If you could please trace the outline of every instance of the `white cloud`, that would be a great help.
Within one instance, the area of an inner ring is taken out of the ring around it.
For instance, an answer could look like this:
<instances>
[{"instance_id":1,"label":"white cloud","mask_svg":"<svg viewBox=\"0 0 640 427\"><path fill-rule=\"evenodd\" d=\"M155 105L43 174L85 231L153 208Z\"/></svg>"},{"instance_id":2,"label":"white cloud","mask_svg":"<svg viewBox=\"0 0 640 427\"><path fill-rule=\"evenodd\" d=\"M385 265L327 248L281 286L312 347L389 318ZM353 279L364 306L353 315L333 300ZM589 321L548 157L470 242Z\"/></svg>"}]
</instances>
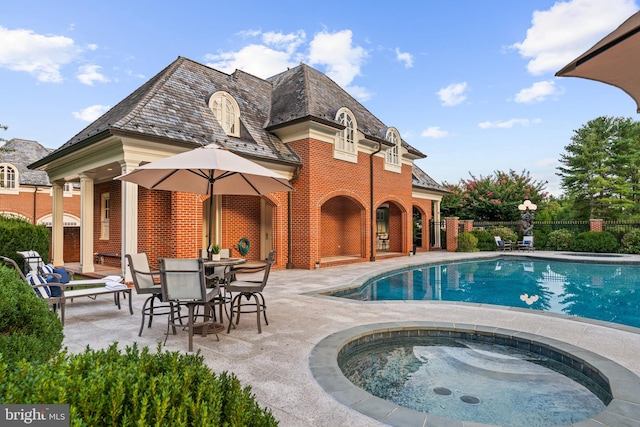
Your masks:
<instances>
[{"instance_id":1,"label":"white cloud","mask_svg":"<svg viewBox=\"0 0 640 427\"><path fill-rule=\"evenodd\" d=\"M413 67L413 55L407 52L401 52L397 47L395 50L396 55L396 59L400 62L404 63L405 68L409 68Z\"/></svg>"},{"instance_id":2,"label":"white cloud","mask_svg":"<svg viewBox=\"0 0 640 427\"><path fill-rule=\"evenodd\" d=\"M23 29L11 30L0 26L0 67L15 71L22 71L30 73L40 81L57 83L62 82L63 78L60 71L62 66L71 62L79 55L80 50L75 44L73 39L62 36L50 36L37 34L30 30Z\"/></svg>"},{"instance_id":3,"label":"white cloud","mask_svg":"<svg viewBox=\"0 0 640 427\"><path fill-rule=\"evenodd\" d=\"M541 81L533 84L531 87L523 89L515 95L515 102L529 104L544 101L547 97L560 94L563 92L557 88L554 81Z\"/></svg>"},{"instance_id":4,"label":"white cloud","mask_svg":"<svg viewBox=\"0 0 640 427\"><path fill-rule=\"evenodd\" d=\"M465 93L467 86L467 82L458 83L452 84L444 88L440 89L437 93L443 106L454 106L459 104L465 101L467 97Z\"/></svg>"},{"instance_id":5,"label":"white cloud","mask_svg":"<svg viewBox=\"0 0 640 427\"><path fill-rule=\"evenodd\" d=\"M103 75L100 71L102 67L98 65L85 65L80 67L77 76L78 80L82 83L88 85L93 86L95 82L101 83L105 83L110 82L110 79Z\"/></svg>"},{"instance_id":6,"label":"white cloud","mask_svg":"<svg viewBox=\"0 0 640 427\"><path fill-rule=\"evenodd\" d=\"M304 31L289 33L262 32L255 30L248 30L241 33L243 37L253 38L260 37L260 41L246 46L237 51L230 51L204 55L208 65L227 73L231 73L235 70L239 69L262 78L270 77L296 65L303 61L312 66L322 65L326 68L325 73L332 79L355 97L363 101L371 97L372 93L365 88L358 86L350 86L355 77L359 76L362 65L368 54L364 48L353 45L351 30L344 30L332 33L323 31L315 35L308 45L309 49L308 54L304 54L301 50L306 41L306 35Z\"/></svg>"},{"instance_id":7,"label":"white cloud","mask_svg":"<svg viewBox=\"0 0 640 427\"><path fill-rule=\"evenodd\" d=\"M512 119L507 121L494 121L492 122L488 121L479 123L478 126L483 129L493 129L497 128L502 129L510 129L516 125L525 126L525 127L534 124L542 123L540 119L535 119L531 120L527 119Z\"/></svg>"},{"instance_id":8,"label":"white cloud","mask_svg":"<svg viewBox=\"0 0 640 427\"><path fill-rule=\"evenodd\" d=\"M235 52L221 52L217 54L209 54L204 56L207 61L207 65L229 74L238 69L261 78L266 78L274 75L296 65L292 60L291 55L285 52L272 49L264 45L250 44Z\"/></svg>"},{"instance_id":9,"label":"white cloud","mask_svg":"<svg viewBox=\"0 0 640 427\"><path fill-rule=\"evenodd\" d=\"M638 9L634 0L572 0L556 2L549 10L533 12L532 25L527 31L526 39L509 47L517 49L522 57L530 59L527 65L528 72L533 75L538 75L549 72L555 72L577 57L622 23Z\"/></svg>"},{"instance_id":10,"label":"white cloud","mask_svg":"<svg viewBox=\"0 0 640 427\"><path fill-rule=\"evenodd\" d=\"M437 126L432 126L422 131L421 136L424 137L437 139L439 138L443 138L449 135L449 132L441 129Z\"/></svg>"},{"instance_id":11,"label":"white cloud","mask_svg":"<svg viewBox=\"0 0 640 427\"><path fill-rule=\"evenodd\" d=\"M100 105L94 105L88 107L84 109L79 112L73 112L73 116L78 119L88 122L93 122L111 108L110 106Z\"/></svg>"},{"instance_id":12,"label":"white cloud","mask_svg":"<svg viewBox=\"0 0 640 427\"><path fill-rule=\"evenodd\" d=\"M546 159L541 159L535 162L535 165L539 167L543 167L554 166L554 167L559 164L559 162L557 158L544 158Z\"/></svg>"},{"instance_id":13,"label":"white cloud","mask_svg":"<svg viewBox=\"0 0 640 427\"><path fill-rule=\"evenodd\" d=\"M313 66L319 64L326 66L326 74L339 85L345 88L349 86L355 77L360 75L360 70L362 65L368 54L366 50L359 46L353 46L352 33L350 30L344 30L333 33L329 33L324 31L316 34L310 44L309 59L309 64Z\"/></svg>"}]
</instances>

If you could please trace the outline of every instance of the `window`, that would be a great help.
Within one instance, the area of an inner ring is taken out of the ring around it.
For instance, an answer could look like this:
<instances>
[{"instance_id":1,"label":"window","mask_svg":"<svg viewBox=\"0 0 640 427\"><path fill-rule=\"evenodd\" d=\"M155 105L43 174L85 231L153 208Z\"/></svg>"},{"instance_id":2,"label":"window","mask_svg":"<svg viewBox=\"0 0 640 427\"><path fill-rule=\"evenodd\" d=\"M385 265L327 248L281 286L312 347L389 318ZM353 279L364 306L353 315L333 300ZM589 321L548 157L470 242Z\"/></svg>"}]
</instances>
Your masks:
<instances>
[{"instance_id":1,"label":"window","mask_svg":"<svg viewBox=\"0 0 640 427\"><path fill-rule=\"evenodd\" d=\"M18 181L17 182L18 175L17 170L12 165L6 164L0 164L0 189L10 189L14 190L17 189Z\"/></svg>"},{"instance_id":2,"label":"window","mask_svg":"<svg viewBox=\"0 0 640 427\"><path fill-rule=\"evenodd\" d=\"M336 149L343 151L350 152L355 152L355 138L354 121L351 115L350 115L345 111L341 111L337 117L337 121L346 127L337 135L337 144Z\"/></svg>"},{"instance_id":3,"label":"window","mask_svg":"<svg viewBox=\"0 0 640 427\"><path fill-rule=\"evenodd\" d=\"M239 137L240 120L239 107L235 99L225 92L218 92L213 94L209 100L209 106L213 112L216 118L227 134L227 135Z\"/></svg>"},{"instance_id":4,"label":"window","mask_svg":"<svg viewBox=\"0 0 640 427\"><path fill-rule=\"evenodd\" d=\"M388 170L400 173L401 172L400 155L400 150L401 140L399 135L397 131L393 128L389 128L386 135L386 139L394 145L386 150L386 156L385 169Z\"/></svg>"},{"instance_id":5,"label":"window","mask_svg":"<svg viewBox=\"0 0 640 427\"><path fill-rule=\"evenodd\" d=\"M343 108L338 111L335 120L339 123L346 127L335 135L334 154L335 158L356 163L357 160L356 133L357 125L352 113L347 108Z\"/></svg>"},{"instance_id":6,"label":"window","mask_svg":"<svg viewBox=\"0 0 640 427\"><path fill-rule=\"evenodd\" d=\"M109 228L110 206L110 193L102 193L101 198L101 221L100 240L109 240Z\"/></svg>"}]
</instances>

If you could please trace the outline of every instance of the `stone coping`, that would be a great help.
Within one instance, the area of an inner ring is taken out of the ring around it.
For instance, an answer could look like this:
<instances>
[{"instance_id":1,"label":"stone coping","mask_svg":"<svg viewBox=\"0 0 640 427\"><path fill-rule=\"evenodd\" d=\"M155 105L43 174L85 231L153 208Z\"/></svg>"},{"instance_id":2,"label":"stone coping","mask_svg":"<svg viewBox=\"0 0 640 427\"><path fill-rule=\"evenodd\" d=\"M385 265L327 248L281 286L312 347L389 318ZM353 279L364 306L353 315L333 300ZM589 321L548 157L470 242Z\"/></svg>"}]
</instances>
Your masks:
<instances>
[{"instance_id":1,"label":"stone coping","mask_svg":"<svg viewBox=\"0 0 640 427\"><path fill-rule=\"evenodd\" d=\"M501 328L467 324L458 324L443 322L391 322L357 326L334 333L321 340L312 350L309 360L310 368L314 377L327 393L346 406L376 420L392 426L405 426L410 425L430 427L445 426L461 427L469 422L432 415L400 406L372 395L351 383L343 374L337 363L341 350L355 341L423 333L426 336L435 332L441 336L463 337L470 335L492 337L501 344L509 343L535 352L539 351L548 357L550 353L556 355L555 359L584 373L598 382L608 384L612 399L603 411L588 419L572 424L571 427L615 427L625 425L640 425L640 378L635 373L608 359L582 348L560 341L534 334ZM490 426L490 424L473 423L474 426Z\"/></svg>"}]
</instances>

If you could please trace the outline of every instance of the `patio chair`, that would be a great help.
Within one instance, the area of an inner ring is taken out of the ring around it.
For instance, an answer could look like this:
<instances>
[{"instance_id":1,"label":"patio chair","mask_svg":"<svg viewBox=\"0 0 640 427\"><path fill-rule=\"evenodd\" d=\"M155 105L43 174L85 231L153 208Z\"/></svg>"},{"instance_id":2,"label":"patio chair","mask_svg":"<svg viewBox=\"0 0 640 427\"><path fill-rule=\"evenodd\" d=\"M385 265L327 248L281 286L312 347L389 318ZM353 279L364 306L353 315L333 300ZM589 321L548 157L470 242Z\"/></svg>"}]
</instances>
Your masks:
<instances>
[{"instance_id":1,"label":"patio chair","mask_svg":"<svg viewBox=\"0 0 640 427\"><path fill-rule=\"evenodd\" d=\"M54 312L59 312L62 324L64 324L65 293L64 293L65 285L59 282L60 276L55 273L51 273L51 277L58 281L53 285L47 281L48 280L36 271L30 271L25 275L16 262L11 258L0 256L0 262L7 267L12 268L17 271L23 281L32 286L35 293L42 299L46 299L49 306ZM52 292L52 288L55 286L58 292Z\"/></svg>"},{"instance_id":2,"label":"patio chair","mask_svg":"<svg viewBox=\"0 0 640 427\"><path fill-rule=\"evenodd\" d=\"M500 236L494 236L494 237L496 244L498 250L507 251L511 251L512 249L512 242L508 241L503 241Z\"/></svg>"},{"instance_id":3,"label":"patio chair","mask_svg":"<svg viewBox=\"0 0 640 427\"><path fill-rule=\"evenodd\" d=\"M148 328L152 327L153 315L166 315L170 314L170 306L165 304L158 306L154 305L157 299L159 303L163 303L162 289L160 283L160 273L159 269L152 269L149 264L147 253L138 253L136 254L127 254L125 255L131 274L137 294L142 295L149 295L143 304L141 325L139 332L139 336L141 336L145 322L145 317L149 315Z\"/></svg>"},{"instance_id":4,"label":"patio chair","mask_svg":"<svg viewBox=\"0 0 640 427\"><path fill-rule=\"evenodd\" d=\"M266 314L266 305L264 297L262 293L267 283L271 267L275 260L276 251L271 251L268 256L265 264L260 266L240 267L232 269L225 274L226 291L233 295L231 302L229 323L227 333L229 333L233 323L233 318L236 314L236 324L238 324L242 313L256 313L257 317L257 321L258 333L261 333L261 313L264 318L265 324L269 325ZM264 272L261 280L252 280L252 278L243 278L248 274L253 275L260 272ZM243 296L248 302L253 297L253 302L243 304L242 301Z\"/></svg>"},{"instance_id":5,"label":"patio chair","mask_svg":"<svg viewBox=\"0 0 640 427\"><path fill-rule=\"evenodd\" d=\"M213 332L219 341L218 333L224 327L213 322L214 314L215 297L219 295L220 287L206 288L207 280L202 259L191 259L159 258L160 272L163 300L170 303L170 312L165 339L165 344L171 327L175 335L178 323L188 329L188 348L191 353L193 346L193 335L195 330L200 330L202 336L206 337L209 332ZM186 305L188 309L188 315L183 317L180 313L179 308ZM195 310L200 307L204 307L204 311L201 315ZM187 321L185 327L183 323L184 317ZM203 320L198 322L198 317Z\"/></svg>"},{"instance_id":6,"label":"patio chair","mask_svg":"<svg viewBox=\"0 0 640 427\"><path fill-rule=\"evenodd\" d=\"M523 240L522 241L518 241L517 244L518 250L527 251L534 251L534 237L532 236L523 236Z\"/></svg>"}]
</instances>

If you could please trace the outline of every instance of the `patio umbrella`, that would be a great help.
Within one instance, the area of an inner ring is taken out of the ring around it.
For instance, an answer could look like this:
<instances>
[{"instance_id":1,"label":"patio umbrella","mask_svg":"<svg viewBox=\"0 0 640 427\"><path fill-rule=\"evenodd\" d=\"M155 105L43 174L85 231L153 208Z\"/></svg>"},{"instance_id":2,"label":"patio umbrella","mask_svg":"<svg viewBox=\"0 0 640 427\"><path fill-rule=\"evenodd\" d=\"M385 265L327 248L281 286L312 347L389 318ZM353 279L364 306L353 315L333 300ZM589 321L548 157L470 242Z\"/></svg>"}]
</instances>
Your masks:
<instances>
[{"instance_id":1,"label":"patio umbrella","mask_svg":"<svg viewBox=\"0 0 640 427\"><path fill-rule=\"evenodd\" d=\"M210 215L213 211L213 195L263 195L275 192L286 192L294 190L285 178L254 162L215 145L209 145L155 161L141 166L126 174L121 175L113 179L135 183L149 189L184 192L197 194L210 195ZM209 226L209 245L212 245L212 221L210 217Z\"/></svg>"},{"instance_id":2,"label":"patio umbrella","mask_svg":"<svg viewBox=\"0 0 640 427\"><path fill-rule=\"evenodd\" d=\"M640 11L628 19L617 28L576 59L554 74L559 77L579 77L594 80L615 86L623 90L636 101L637 110L640 114L640 78L638 74L640 67Z\"/></svg>"}]
</instances>

